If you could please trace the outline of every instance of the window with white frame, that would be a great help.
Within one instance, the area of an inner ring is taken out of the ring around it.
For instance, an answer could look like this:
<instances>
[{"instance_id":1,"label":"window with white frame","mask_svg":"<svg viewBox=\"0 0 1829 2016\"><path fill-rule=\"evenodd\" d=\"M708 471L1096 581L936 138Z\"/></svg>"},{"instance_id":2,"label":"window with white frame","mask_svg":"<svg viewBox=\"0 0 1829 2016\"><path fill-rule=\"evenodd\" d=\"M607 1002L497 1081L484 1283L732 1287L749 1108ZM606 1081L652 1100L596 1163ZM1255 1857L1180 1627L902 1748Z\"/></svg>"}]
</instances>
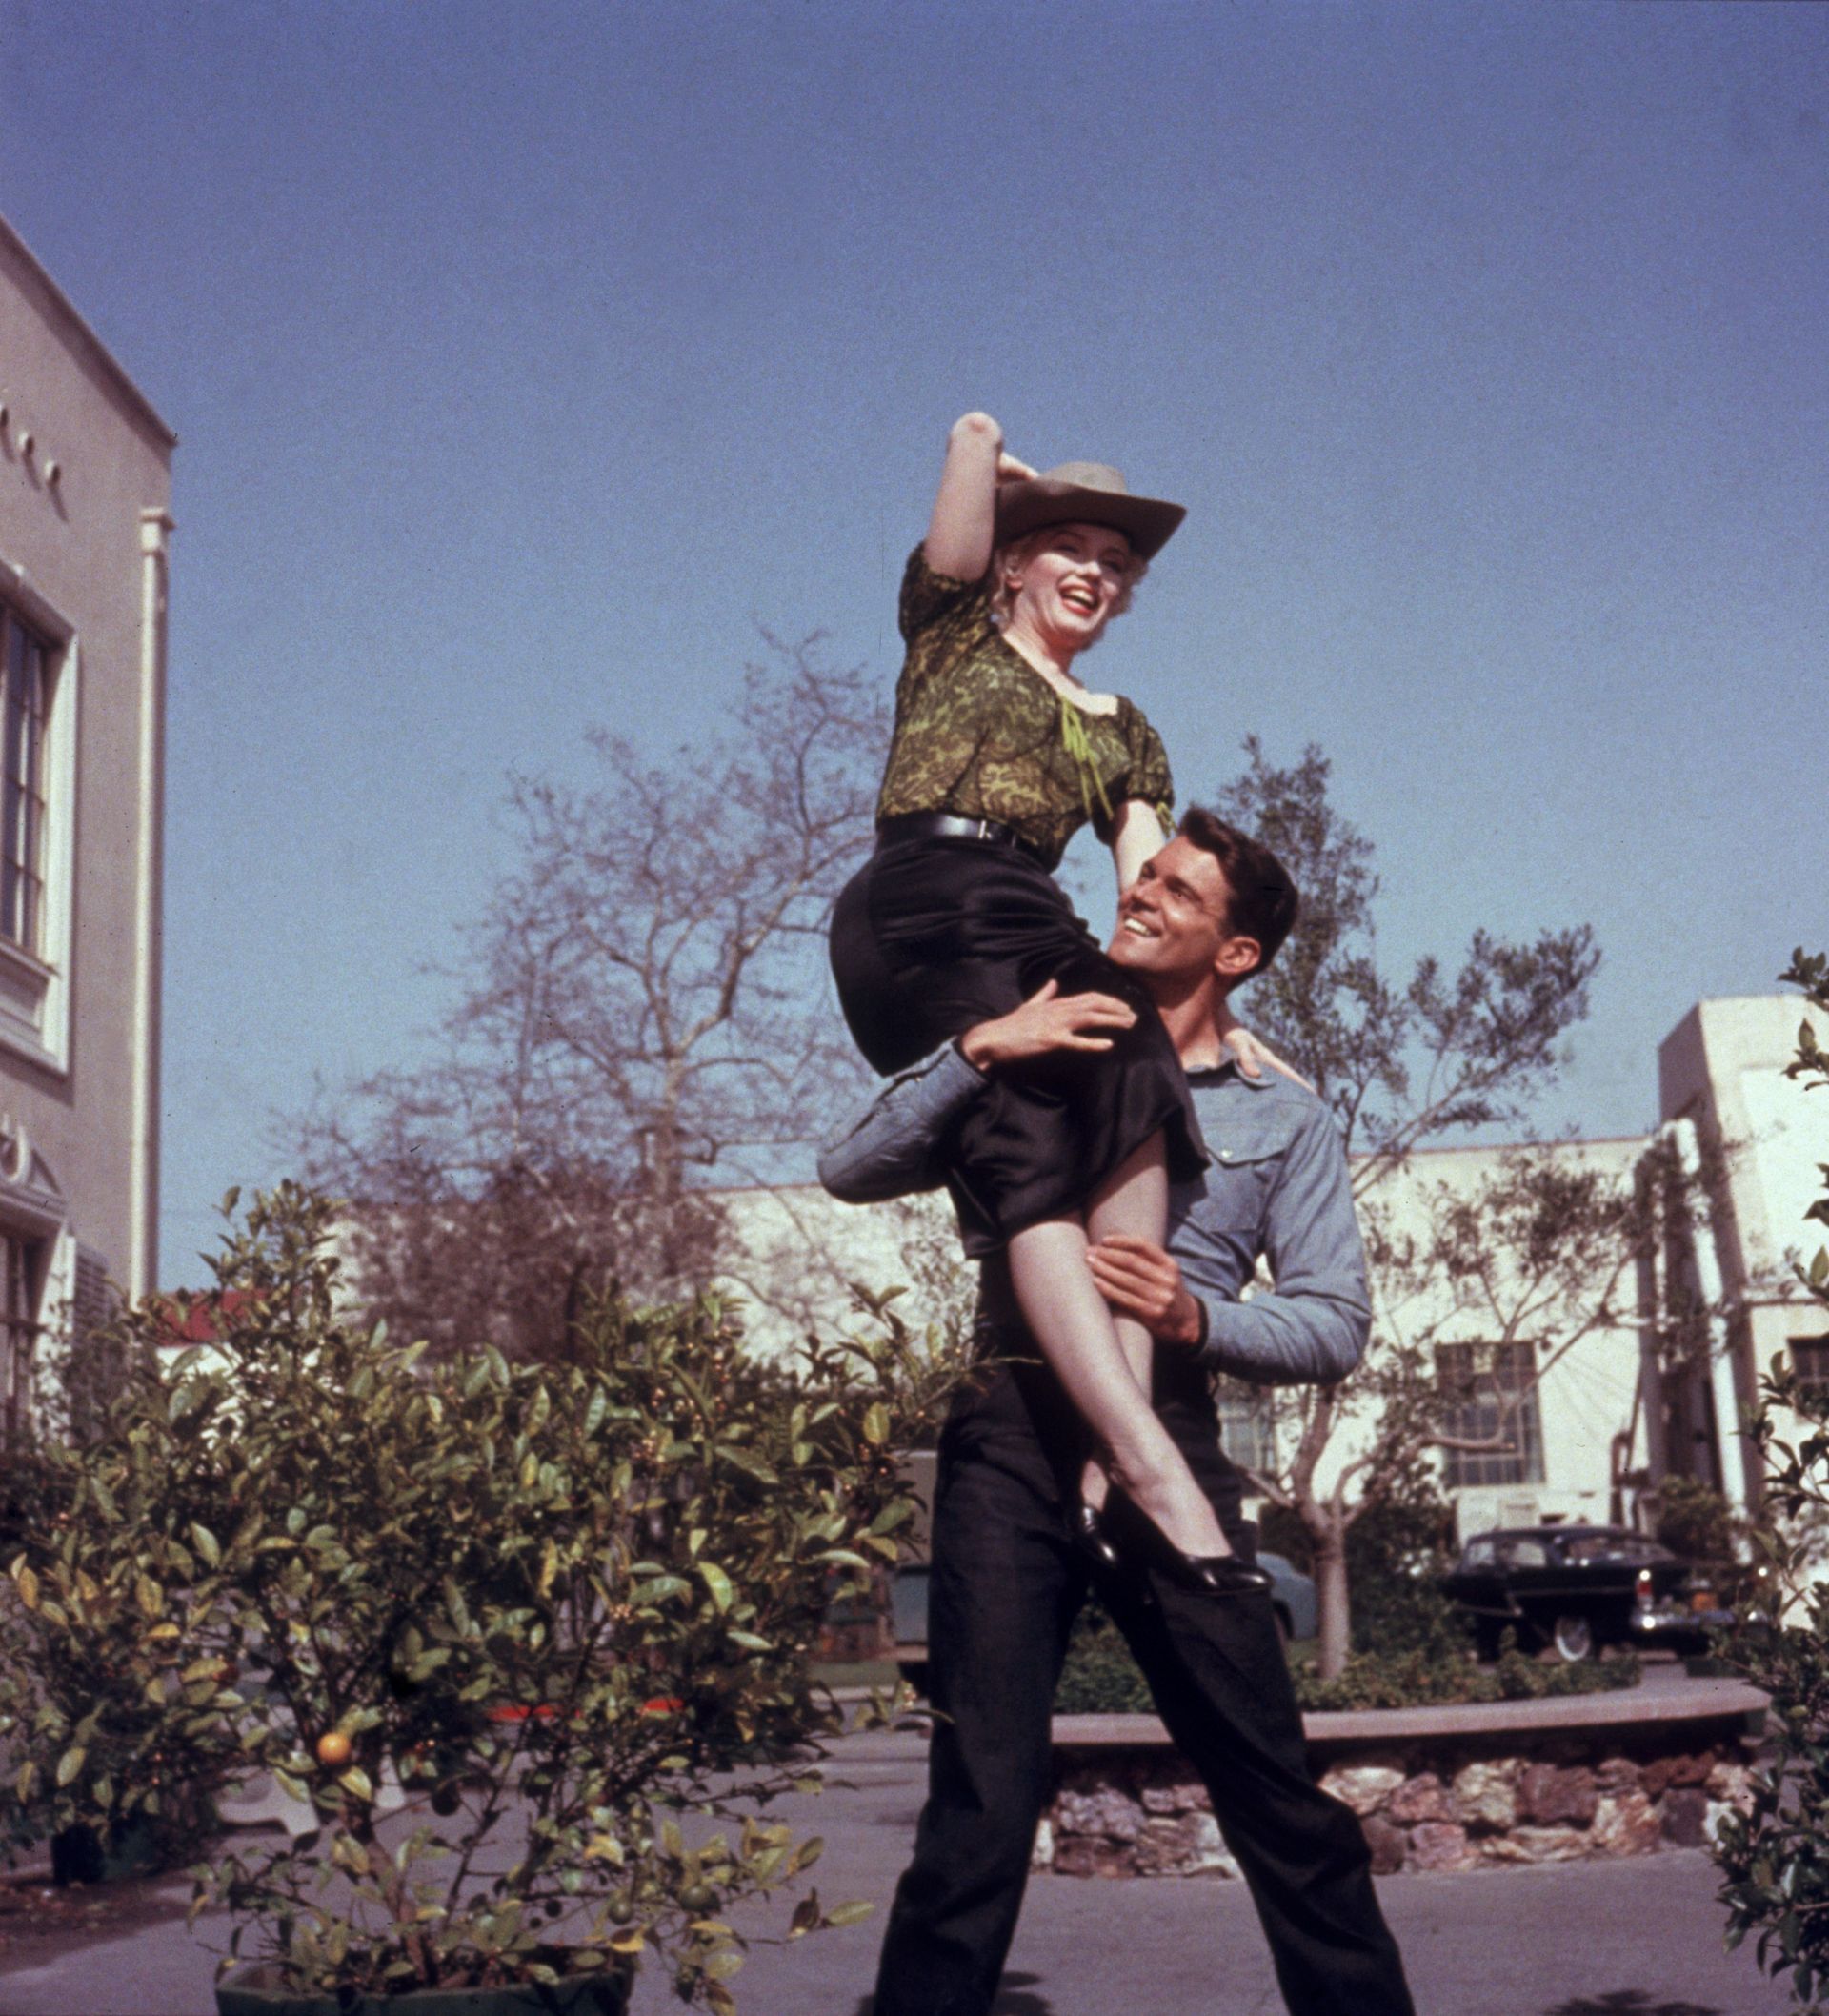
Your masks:
<instances>
[{"instance_id":1,"label":"window with white frame","mask_svg":"<svg viewBox=\"0 0 1829 2016\"><path fill-rule=\"evenodd\" d=\"M1541 1482L1544 1479L1541 1428L1537 1388L1535 1347L1529 1341L1495 1343L1467 1342L1437 1345L1437 1371L1443 1402L1442 1423L1444 1480L1449 1488Z\"/></svg>"},{"instance_id":2,"label":"window with white frame","mask_svg":"<svg viewBox=\"0 0 1829 2016\"><path fill-rule=\"evenodd\" d=\"M69 626L34 594L24 577L0 559L0 1044L58 1071L68 1063L70 937L73 913L75 758L76 640Z\"/></svg>"},{"instance_id":3,"label":"window with white frame","mask_svg":"<svg viewBox=\"0 0 1829 2016\"><path fill-rule=\"evenodd\" d=\"M1275 1403L1270 1390L1230 1379L1216 1382L1215 1395L1220 1433L1220 1446L1228 1458L1242 1470L1263 1473L1274 1472L1276 1466ZM1247 1478L1246 1491L1254 1489Z\"/></svg>"},{"instance_id":4,"label":"window with white frame","mask_svg":"<svg viewBox=\"0 0 1829 2016\"><path fill-rule=\"evenodd\" d=\"M35 958L43 958L47 835L46 738L53 649L11 610L0 604L0 936Z\"/></svg>"}]
</instances>

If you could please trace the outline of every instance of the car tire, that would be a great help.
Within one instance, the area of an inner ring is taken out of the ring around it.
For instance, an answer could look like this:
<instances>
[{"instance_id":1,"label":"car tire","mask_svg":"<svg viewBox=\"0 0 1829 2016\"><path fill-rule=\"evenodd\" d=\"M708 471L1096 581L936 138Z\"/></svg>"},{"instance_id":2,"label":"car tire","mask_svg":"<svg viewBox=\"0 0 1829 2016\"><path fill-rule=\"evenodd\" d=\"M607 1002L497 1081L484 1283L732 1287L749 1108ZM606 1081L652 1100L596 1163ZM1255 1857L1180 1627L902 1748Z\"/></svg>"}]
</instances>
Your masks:
<instances>
[{"instance_id":1,"label":"car tire","mask_svg":"<svg viewBox=\"0 0 1829 2016\"><path fill-rule=\"evenodd\" d=\"M1550 1635L1552 1643L1559 1659L1566 1663L1574 1663L1593 1656L1597 1645L1596 1636L1591 1620L1578 1613L1561 1613L1556 1617Z\"/></svg>"}]
</instances>

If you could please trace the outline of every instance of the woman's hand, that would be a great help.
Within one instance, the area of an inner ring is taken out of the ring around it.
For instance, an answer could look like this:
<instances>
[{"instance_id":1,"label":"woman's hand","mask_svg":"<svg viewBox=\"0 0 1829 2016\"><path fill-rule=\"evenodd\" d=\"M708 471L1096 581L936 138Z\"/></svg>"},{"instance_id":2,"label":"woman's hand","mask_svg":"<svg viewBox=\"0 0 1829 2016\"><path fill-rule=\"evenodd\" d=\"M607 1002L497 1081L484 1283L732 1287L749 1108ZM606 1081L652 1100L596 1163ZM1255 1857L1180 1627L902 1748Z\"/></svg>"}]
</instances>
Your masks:
<instances>
[{"instance_id":1,"label":"woman's hand","mask_svg":"<svg viewBox=\"0 0 1829 2016\"><path fill-rule=\"evenodd\" d=\"M1262 1077L1262 1066L1267 1065L1312 1093L1317 1088L1249 1031L1235 1021L1221 1036L1222 1047L1231 1054L1239 1070L1248 1078L1256 1079Z\"/></svg>"}]
</instances>

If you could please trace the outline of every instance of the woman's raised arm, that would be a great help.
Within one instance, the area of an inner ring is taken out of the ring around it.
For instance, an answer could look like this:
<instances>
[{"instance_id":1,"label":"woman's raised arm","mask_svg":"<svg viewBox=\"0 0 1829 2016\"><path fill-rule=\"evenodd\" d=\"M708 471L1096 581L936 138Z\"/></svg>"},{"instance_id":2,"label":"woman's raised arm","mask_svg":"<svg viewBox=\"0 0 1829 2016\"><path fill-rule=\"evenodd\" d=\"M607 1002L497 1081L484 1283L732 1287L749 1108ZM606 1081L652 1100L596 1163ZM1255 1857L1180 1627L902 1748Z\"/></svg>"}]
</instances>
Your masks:
<instances>
[{"instance_id":1,"label":"woman's raised arm","mask_svg":"<svg viewBox=\"0 0 1829 2016\"><path fill-rule=\"evenodd\" d=\"M957 580L975 581L987 571L994 544L997 484L1035 474L1035 471L1003 453L1001 426L987 413L973 411L956 421L950 432L946 457L924 545L926 563L936 573Z\"/></svg>"}]
</instances>

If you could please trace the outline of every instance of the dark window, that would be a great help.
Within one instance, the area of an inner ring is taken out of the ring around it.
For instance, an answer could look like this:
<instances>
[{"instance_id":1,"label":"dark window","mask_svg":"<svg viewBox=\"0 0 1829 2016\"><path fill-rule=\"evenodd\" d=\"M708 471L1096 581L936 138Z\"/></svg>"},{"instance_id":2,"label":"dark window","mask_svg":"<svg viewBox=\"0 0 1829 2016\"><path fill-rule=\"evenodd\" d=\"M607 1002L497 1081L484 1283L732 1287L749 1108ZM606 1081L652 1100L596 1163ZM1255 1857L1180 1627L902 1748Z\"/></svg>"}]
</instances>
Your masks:
<instances>
[{"instance_id":1,"label":"dark window","mask_svg":"<svg viewBox=\"0 0 1829 2016\"><path fill-rule=\"evenodd\" d=\"M36 957L42 954L46 827L44 785L44 740L49 700L51 649L8 610L0 609L0 935Z\"/></svg>"},{"instance_id":2,"label":"dark window","mask_svg":"<svg viewBox=\"0 0 1829 2016\"><path fill-rule=\"evenodd\" d=\"M1543 1482L1541 1432L1535 1375L1535 1349L1528 1341L1497 1344L1458 1343L1437 1346L1437 1369L1444 1401L1442 1434L1447 1443L1490 1442L1494 1447L1475 1449L1443 1446L1445 1481L1449 1488Z\"/></svg>"},{"instance_id":3,"label":"dark window","mask_svg":"<svg viewBox=\"0 0 1829 2016\"><path fill-rule=\"evenodd\" d=\"M39 1332L38 1313L42 1246L38 1243L0 1233L0 1272L3 1276L4 1307L0 1309L0 1431L6 1445L16 1445L28 1437L31 1420L34 1361Z\"/></svg>"},{"instance_id":4,"label":"dark window","mask_svg":"<svg viewBox=\"0 0 1829 2016\"><path fill-rule=\"evenodd\" d=\"M1819 1401L1829 1400L1829 1337L1791 1338L1788 1347L1793 1369L1800 1384L1803 1397Z\"/></svg>"}]
</instances>

